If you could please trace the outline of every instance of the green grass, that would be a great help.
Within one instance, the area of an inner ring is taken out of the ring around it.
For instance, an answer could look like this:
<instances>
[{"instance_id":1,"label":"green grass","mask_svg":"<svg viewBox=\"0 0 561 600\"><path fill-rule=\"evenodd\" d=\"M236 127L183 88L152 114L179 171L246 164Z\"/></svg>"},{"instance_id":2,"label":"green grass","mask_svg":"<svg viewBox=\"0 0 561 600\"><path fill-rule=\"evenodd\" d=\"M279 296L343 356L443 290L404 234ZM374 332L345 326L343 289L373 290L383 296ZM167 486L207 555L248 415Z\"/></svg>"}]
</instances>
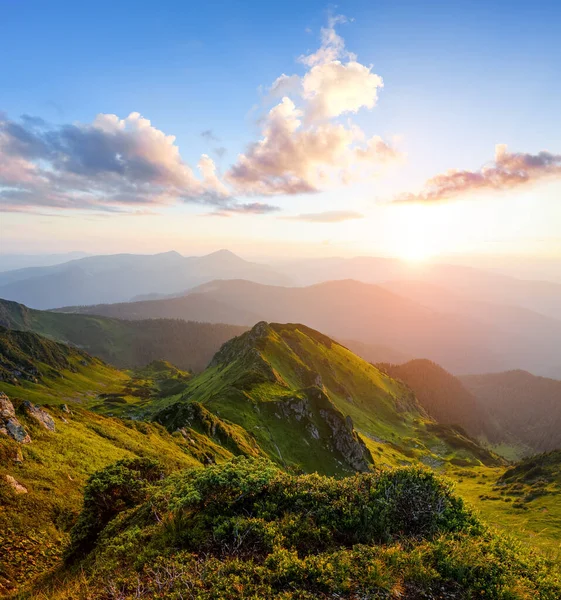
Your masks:
<instances>
[{"instance_id":1,"label":"green grass","mask_svg":"<svg viewBox=\"0 0 561 600\"><path fill-rule=\"evenodd\" d=\"M9 581L13 584L27 580L58 560L63 546L68 538L68 532L80 509L85 482L91 473L119 459L136 456L159 459L168 471L199 465L190 444L179 435L171 435L162 427L155 424L129 422L100 416L72 405L72 415L52 406L48 409L56 424L56 432L52 433L42 428L20 411L18 417L32 438L31 444L21 446L9 438L0 435L0 557L0 591L9 589ZM3 479L8 473L28 489L28 494L16 495ZM13 462L19 447L23 455L23 463ZM220 449L220 453L227 458L227 453Z\"/></svg>"},{"instance_id":2,"label":"green grass","mask_svg":"<svg viewBox=\"0 0 561 600\"><path fill-rule=\"evenodd\" d=\"M251 561L246 555L206 556L203 577L200 562L186 547L169 555L168 530L159 526L179 516L171 506L162 511L159 522L146 525L146 506L139 522L118 519L100 563L90 572L58 571L61 595L55 590L36 598L94 598L99 590L91 589L97 575L111 579L118 564L125 568L125 587L140 579L150 589L149 570L156 563L163 570L180 569L200 598L212 598L207 586L218 585L225 597L266 597L271 590L285 598L321 597L321 593L346 595L359 588L352 571L375 563L378 575L372 581L387 593L426 591L439 593L442 578L468 573L481 556L518 582L509 595L482 596L508 599L556 596L533 595L539 582L528 581L522 564L534 565L533 547L550 560L561 562L561 458L558 452L530 459L511 469L455 427L439 425L426 416L409 389L321 334L300 325L262 325L225 345L206 370L195 376L161 360L125 373L72 349L28 336L23 340L11 333L10 359L0 358L10 371L17 353L24 350L31 379L21 376L16 384L0 380L0 387L14 402L20 419L33 438L32 444L21 446L24 462L15 462L18 444L0 435L0 590L28 581L49 568L59 566L61 553L81 508L84 486L91 473L118 460L137 458L158 459L167 473L223 462L234 456L266 457L274 462L268 469L286 472L285 486L325 485L339 494L350 489L330 478L298 479L300 473L319 473L340 479L355 473L348 455L336 446L327 414L347 432L346 444L364 448L370 470L424 465L455 481L457 493L491 528L482 539L465 536L418 540L393 539L389 545L367 544L368 548L334 547L311 557L281 542L266 560ZM21 406L23 399L46 406L56 421L56 433L47 432L26 416ZM285 537L289 532L268 521L257 528L262 534ZM151 548L144 562L131 564L120 549L121 545L131 557L140 548ZM17 496L3 477L9 473L30 492ZM510 556L519 565L512 573L496 563L497 557ZM283 587L288 573L303 596L290 596L292 587ZM172 476L168 501L183 493ZM506 541L492 532L492 527L507 533L516 541ZM293 526L304 534L309 523L304 519ZM59 409L62 403L69 404L71 415ZM320 527L314 539L329 533ZM324 584L332 576L336 583ZM253 539L253 525L247 539Z\"/></svg>"}]
</instances>

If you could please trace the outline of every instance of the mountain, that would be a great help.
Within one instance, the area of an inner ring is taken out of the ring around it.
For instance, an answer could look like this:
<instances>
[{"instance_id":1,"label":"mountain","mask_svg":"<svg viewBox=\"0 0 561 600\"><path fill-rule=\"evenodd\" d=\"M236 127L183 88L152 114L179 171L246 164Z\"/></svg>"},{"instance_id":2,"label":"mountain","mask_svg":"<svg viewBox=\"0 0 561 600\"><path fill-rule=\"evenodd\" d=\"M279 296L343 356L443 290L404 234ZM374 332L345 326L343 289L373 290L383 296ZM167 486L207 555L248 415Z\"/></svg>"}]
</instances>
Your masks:
<instances>
[{"instance_id":1,"label":"mountain","mask_svg":"<svg viewBox=\"0 0 561 600\"><path fill-rule=\"evenodd\" d=\"M242 278L264 283L284 284L289 280L268 266L246 261L226 250L221 250L210 255L199 257L183 257L175 251L153 255L141 255L125 254L88 257L53 266L28 268L0 273L0 297L25 304L33 308L44 309L73 305L123 302L137 296L156 292L166 294L176 293L217 278Z\"/></svg>"},{"instance_id":2,"label":"mountain","mask_svg":"<svg viewBox=\"0 0 561 600\"><path fill-rule=\"evenodd\" d=\"M485 412L480 406L476 397L463 385L461 381L436 364L426 359L416 359L400 365L388 364L376 365L393 378L403 381L406 385L412 389L419 402L428 413L440 423L452 425L460 425L471 435L475 437L488 437L492 426L487 422Z\"/></svg>"},{"instance_id":3,"label":"mountain","mask_svg":"<svg viewBox=\"0 0 561 600\"><path fill-rule=\"evenodd\" d=\"M260 316L241 307L232 307L228 303L198 294L190 294L182 296L155 300L142 300L133 302L95 305L84 307L63 307L52 312L63 313L88 314L127 320L165 319L182 319L192 321L215 323L227 323L233 325L252 325L260 320Z\"/></svg>"},{"instance_id":4,"label":"mountain","mask_svg":"<svg viewBox=\"0 0 561 600\"><path fill-rule=\"evenodd\" d=\"M230 325L189 322L171 319L158 319L143 321L127 321L84 315L58 313L34 310L20 304L0 299L0 325L12 329L35 332L56 340L66 342L119 367L128 368L143 366L152 361L162 359L170 361L182 369L197 371L204 369L214 354L224 342L246 329Z\"/></svg>"},{"instance_id":5,"label":"mountain","mask_svg":"<svg viewBox=\"0 0 561 600\"><path fill-rule=\"evenodd\" d=\"M561 381L535 376L520 369L502 373L462 376L460 380L469 391L477 398L479 403L499 425L503 436L507 436L530 449L533 453L550 451L561 447Z\"/></svg>"},{"instance_id":6,"label":"mountain","mask_svg":"<svg viewBox=\"0 0 561 600\"><path fill-rule=\"evenodd\" d=\"M153 418L172 430L196 422L211 413L248 431L268 457L286 467L333 474L365 470L379 461L392 465L413 459L424 462L469 464L480 461L497 465L497 459L459 432L430 420L410 390L328 337L303 325L291 324L284 325L261 322L245 333L227 342L215 356L205 371L192 379L181 398L156 414Z\"/></svg>"},{"instance_id":7,"label":"mountain","mask_svg":"<svg viewBox=\"0 0 561 600\"><path fill-rule=\"evenodd\" d=\"M41 254L37 255L25 254L0 254L0 272L26 268L31 267L41 267L52 266L89 256L84 252L75 251L66 253L56 254Z\"/></svg>"},{"instance_id":8,"label":"mountain","mask_svg":"<svg viewBox=\"0 0 561 600\"><path fill-rule=\"evenodd\" d=\"M352 279L366 283L380 284L391 281L417 281L440 287L459 295L465 300L521 307L556 319L561 320L561 283L557 282L518 279L490 271L459 265L432 263L421 264L411 263L392 258L370 257L356 257L352 258L335 258L305 259L275 264L277 269L289 274L295 285L309 285L326 281Z\"/></svg>"},{"instance_id":9,"label":"mountain","mask_svg":"<svg viewBox=\"0 0 561 600\"><path fill-rule=\"evenodd\" d=\"M499 306L481 321L475 317L476 310L452 312L445 305L442 312L419 303L414 299L391 292L383 287L350 280L333 281L300 288L262 285L250 281L212 281L194 289L182 299L169 299L111 307L101 306L70 309L80 313L114 315L124 318L144 318L171 315L185 319L199 318L212 322L217 302L221 320L251 325L258 320L305 323L336 338L380 347L385 346L406 357L426 357L454 373L490 372L522 367L538 374L556 370L554 362L561 353L561 322L521 309L513 311L522 322L505 331L505 323L515 321L514 317L504 317L494 324L491 317L501 311ZM232 312L230 321L225 306Z\"/></svg>"}]
</instances>

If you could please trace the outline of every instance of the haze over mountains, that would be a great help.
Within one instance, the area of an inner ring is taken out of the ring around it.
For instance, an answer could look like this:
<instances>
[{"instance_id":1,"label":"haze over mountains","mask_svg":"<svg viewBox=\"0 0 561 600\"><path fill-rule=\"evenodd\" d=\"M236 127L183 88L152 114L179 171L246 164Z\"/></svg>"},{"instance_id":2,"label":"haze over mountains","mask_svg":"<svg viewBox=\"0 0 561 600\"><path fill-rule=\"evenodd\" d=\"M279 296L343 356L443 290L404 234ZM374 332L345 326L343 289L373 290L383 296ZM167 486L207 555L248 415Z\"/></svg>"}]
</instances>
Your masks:
<instances>
[{"instance_id":1,"label":"haze over mountains","mask_svg":"<svg viewBox=\"0 0 561 600\"><path fill-rule=\"evenodd\" d=\"M294 286L305 286L328 281L348 279L377 284L393 281L416 281L446 289L466 301L488 302L521 307L556 318L561 318L561 284L548 281L528 281L465 266L433 263L415 264L392 258L369 257L302 259L267 264L247 261L227 250L220 250L205 256L197 257L184 257L174 251L152 255L123 254L91 256L50 266L37 266L0 273L0 297L22 303L32 308L47 309L65 306L121 302L183 294L195 286L217 279L242 279L271 285ZM2 256L0 262L6 262Z\"/></svg>"},{"instance_id":2,"label":"haze over mountains","mask_svg":"<svg viewBox=\"0 0 561 600\"><path fill-rule=\"evenodd\" d=\"M546 376L558 376L558 358L561 354L561 322L523 309L485 304L482 319L476 316L480 303L459 302L454 306L452 294L433 301L433 307L419 292L420 302L416 301L413 293L401 295L389 291L384 287L351 280L327 282L305 287L285 287L264 285L246 281L217 281L199 286L183 297L120 304L62 309L68 311L125 319L174 318L220 322L249 326L260 320L283 322L303 322L338 339L353 340L364 344L385 346L408 357L429 358L456 374L492 372L521 368Z\"/></svg>"},{"instance_id":3,"label":"haze over mountains","mask_svg":"<svg viewBox=\"0 0 561 600\"><path fill-rule=\"evenodd\" d=\"M221 278L242 278L264 283L287 284L289 279L267 266L245 261L225 249L202 257L184 257L176 252L148 255L125 254L88 257L52 266L33 267L0 273L0 297L22 303L32 308L46 309L75 304L90 304L127 301L137 296L148 295L156 293L167 294L177 293L202 283Z\"/></svg>"},{"instance_id":4,"label":"haze over mountains","mask_svg":"<svg viewBox=\"0 0 561 600\"><path fill-rule=\"evenodd\" d=\"M305 323L349 344L376 362L401 362L414 358L428 358L455 374L495 372L518 369L549 377L561 377L561 285L551 282L522 280L458 265L434 264L411 264L395 259L369 257L312 259L278 262L273 266L246 261L225 249L200 257L184 257L175 252L152 255L125 254L87 257L51 266L33 267L0 273L0 297L22 303L32 308L72 307L61 310L129 320L170 318L250 327L260 320Z\"/></svg>"}]
</instances>

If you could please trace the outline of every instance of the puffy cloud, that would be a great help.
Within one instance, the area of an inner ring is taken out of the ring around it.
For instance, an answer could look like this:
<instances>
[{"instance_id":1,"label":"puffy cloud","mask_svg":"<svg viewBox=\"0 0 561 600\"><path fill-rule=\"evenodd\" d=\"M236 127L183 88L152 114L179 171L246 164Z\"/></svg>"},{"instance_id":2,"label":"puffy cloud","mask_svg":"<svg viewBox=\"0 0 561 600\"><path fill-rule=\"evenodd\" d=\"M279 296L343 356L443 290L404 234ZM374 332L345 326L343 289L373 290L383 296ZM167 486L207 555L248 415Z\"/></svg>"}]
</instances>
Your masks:
<instances>
[{"instance_id":1,"label":"puffy cloud","mask_svg":"<svg viewBox=\"0 0 561 600\"><path fill-rule=\"evenodd\" d=\"M270 110L261 123L261 138L247 148L225 175L225 180L239 194L269 195L311 193L336 185L346 185L358 179L373 177L379 174L382 166L399 158L399 154L377 135L368 140L361 129L351 124L343 124L332 120L347 113L355 113L364 108L371 109L376 103L378 90L383 84L381 77L372 72L372 68L358 63L354 55L346 51L344 41L335 31L335 25L345 21L344 17L331 17L327 28L322 29L322 46L315 52L298 60L309 68L303 76L282 74L269 89L269 97L282 96L282 100Z\"/></svg>"},{"instance_id":2,"label":"puffy cloud","mask_svg":"<svg viewBox=\"0 0 561 600\"><path fill-rule=\"evenodd\" d=\"M381 77L371 72L371 68L354 61L342 63L338 60L314 66L302 79L303 95L308 102L307 113L307 119L311 121L324 118L332 118L348 112L356 113L363 108L372 109L376 103L378 88L383 87L383 82Z\"/></svg>"},{"instance_id":3,"label":"puffy cloud","mask_svg":"<svg viewBox=\"0 0 561 600\"><path fill-rule=\"evenodd\" d=\"M345 22L345 17L332 17L321 33L321 46L316 52L300 57L299 62L306 70L303 75L281 75L270 88L268 98L276 102L261 121L261 137L246 149L222 177L210 155L203 154L193 170L182 158L175 138L154 127L149 120L134 111L124 119L112 114L100 114L92 122L52 126L39 118L24 115L18 123L0 114L0 206L7 210L26 210L33 207L92 209L110 212L129 210L134 206L162 205L183 202L210 204L227 213L262 213L277 209L267 204L235 202L232 196L274 195L312 193L336 185L346 185L358 179L375 177L384 164L399 159L399 154L378 136L368 138L358 126L336 120L375 106L383 80L345 48L345 43L335 30L336 25ZM211 129L201 131L201 137L213 145L218 140ZM211 149L217 157L222 158L227 150L220 147Z\"/></svg>"},{"instance_id":4,"label":"puffy cloud","mask_svg":"<svg viewBox=\"0 0 561 600\"><path fill-rule=\"evenodd\" d=\"M310 213L284 217L285 220L294 220L319 223L336 223L351 220L361 219L365 217L363 214L353 211L338 211L327 211L315 213Z\"/></svg>"},{"instance_id":5,"label":"puffy cloud","mask_svg":"<svg viewBox=\"0 0 561 600\"><path fill-rule=\"evenodd\" d=\"M138 113L132 113L123 120L114 115L100 113L91 124L75 124L53 127L38 119L27 117L18 123L0 115L0 205L13 210L18 207L41 206L45 207L112 210L115 206L171 203L179 200L217 204L222 204L230 194L217 176L214 161L204 154L198 165L200 176L196 176L188 165L183 162L173 136L164 134Z\"/></svg>"},{"instance_id":6,"label":"puffy cloud","mask_svg":"<svg viewBox=\"0 0 561 600\"><path fill-rule=\"evenodd\" d=\"M518 187L549 178L561 178L561 155L556 155L546 151L542 151L535 155L524 153L509 153L505 144L498 144L495 150L495 160L478 171L468 171L452 170L429 179L420 193L416 194L403 194L397 198L397 202L433 202L446 201L458 197L479 192L504 190Z\"/></svg>"}]
</instances>

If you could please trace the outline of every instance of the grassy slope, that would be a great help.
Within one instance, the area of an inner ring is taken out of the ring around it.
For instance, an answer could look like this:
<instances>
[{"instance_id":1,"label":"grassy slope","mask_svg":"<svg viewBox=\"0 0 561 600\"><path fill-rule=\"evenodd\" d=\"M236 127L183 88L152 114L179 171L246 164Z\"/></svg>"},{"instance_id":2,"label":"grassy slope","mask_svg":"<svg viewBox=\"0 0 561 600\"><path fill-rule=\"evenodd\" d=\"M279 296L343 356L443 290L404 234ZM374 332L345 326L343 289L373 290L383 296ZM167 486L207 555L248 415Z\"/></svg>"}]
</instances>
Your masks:
<instances>
[{"instance_id":1,"label":"grassy slope","mask_svg":"<svg viewBox=\"0 0 561 600\"><path fill-rule=\"evenodd\" d=\"M89 357L88 367L81 364L84 355L73 350L69 359L75 371L62 369L62 376L48 376L52 364L35 364L43 374L38 384L24 380L17 387L0 381L0 389L12 397L50 405L58 427L55 435L39 429L19 414L33 436L33 444L23 448L25 461L19 465L13 462L15 443L0 437L0 474L9 473L31 490L28 495L17 496L0 482L4 511L0 510L0 531L10 530L1 541L10 560L3 567L4 585L8 576L25 579L56 561L80 504L82 484L91 471L117 459L135 455L158 457L172 469L205 462L209 454L219 461L239 453L255 456L263 452L282 464L327 473L346 474L350 471L324 442L331 432L325 428L317 445L302 421L283 413L280 407L289 399L306 398L310 386L322 386L329 402L352 419L378 466L394 466L421 461L457 481L459 492L488 522L511 532L527 545L539 547L550 556L559 558L561 534L561 506L558 493L540 495L518 507L517 499L496 486L505 468L483 466L469 440L449 428L436 426L422 413L410 390L323 335L300 325L272 325L259 335L248 334L226 345L206 371L193 378L166 362L157 362L129 376ZM206 408L188 423L188 435L170 435L157 425L127 423L86 412L73 405L71 418L52 405L78 400L102 413L127 414L152 411L177 401L181 396L184 400L173 408L195 406L184 399L202 403ZM100 392L108 395L111 391L125 402L115 402L115 397L95 399ZM165 396L178 385L182 388L176 395ZM469 466L457 467L458 458Z\"/></svg>"},{"instance_id":2,"label":"grassy slope","mask_svg":"<svg viewBox=\"0 0 561 600\"><path fill-rule=\"evenodd\" d=\"M544 555L561 564L561 456L558 452L542 455L520 462L523 472L530 461L540 460L544 456L549 456L551 463L550 468L556 474L544 487L538 479L523 481L519 487L505 479L505 469L482 467L450 471L446 474L455 480L458 492L483 518L486 522L500 530L508 532L527 547L540 549ZM514 469L510 468L506 470L507 474Z\"/></svg>"},{"instance_id":3,"label":"grassy slope","mask_svg":"<svg viewBox=\"0 0 561 600\"><path fill-rule=\"evenodd\" d=\"M160 426L153 424L126 422L101 416L73 406L71 415L51 406L48 410L56 422L56 431L52 433L42 428L20 411L17 416L32 438L32 443L21 446L9 438L0 436L0 554L0 591L9 589L10 585L27 580L58 560L63 546L67 541L69 529L76 517L81 505L83 490L87 477L93 472L121 458L136 456L145 456L160 460L170 470L200 465L191 450L191 446L179 435L171 435ZM6 483L4 477L8 473L28 489L28 494L17 495ZM18 448L23 452L23 463L14 462ZM230 454L216 446L215 451L225 458ZM211 446L206 440L201 440L202 445Z\"/></svg>"},{"instance_id":4,"label":"grassy slope","mask_svg":"<svg viewBox=\"0 0 561 600\"><path fill-rule=\"evenodd\" d=\"M189 322L171 319L155 319L143 321L128 321L87 315L59 313L29 309L23 305L10 301L0 300L0 324L11 329L31 331L53 339L73 344L110 363L123 368L140 367L154 360L166 359L184 369L199 371L204 368L221 345L230 338L242 332L247 328L229 325Z\"/></svg>"},{"instance_id":5,"label":"grassy slope","mask_svg":"<svg viewBox=\"0 0 561 600\"><path fill-rule=\"evenodd\" d=\"M375 463L393 466L419 460L434 466L453 461L466 465L481 464L481 460L492 463L497 460L459 433L449 428L436 426L422 410L410 390L329 338L302 325L258 324L253 330L233 340L224 346L205 371L192 380L181 402L200 402L217 415L241 426L254 436L261 447L273 460L308 471L339 474L349 471L326 442L330 435L318 413L331 407L345 417L351 417L354 427L372 454ZM317 440L311 435L309 421L288 414L286 406L295 400L312 398L314 389L323 391L322 405L312 402L313 422L321 435ZM176 418L177 407L172 405L158 418L172 428L180 425Z\"/></svg>"}]
</instances>

